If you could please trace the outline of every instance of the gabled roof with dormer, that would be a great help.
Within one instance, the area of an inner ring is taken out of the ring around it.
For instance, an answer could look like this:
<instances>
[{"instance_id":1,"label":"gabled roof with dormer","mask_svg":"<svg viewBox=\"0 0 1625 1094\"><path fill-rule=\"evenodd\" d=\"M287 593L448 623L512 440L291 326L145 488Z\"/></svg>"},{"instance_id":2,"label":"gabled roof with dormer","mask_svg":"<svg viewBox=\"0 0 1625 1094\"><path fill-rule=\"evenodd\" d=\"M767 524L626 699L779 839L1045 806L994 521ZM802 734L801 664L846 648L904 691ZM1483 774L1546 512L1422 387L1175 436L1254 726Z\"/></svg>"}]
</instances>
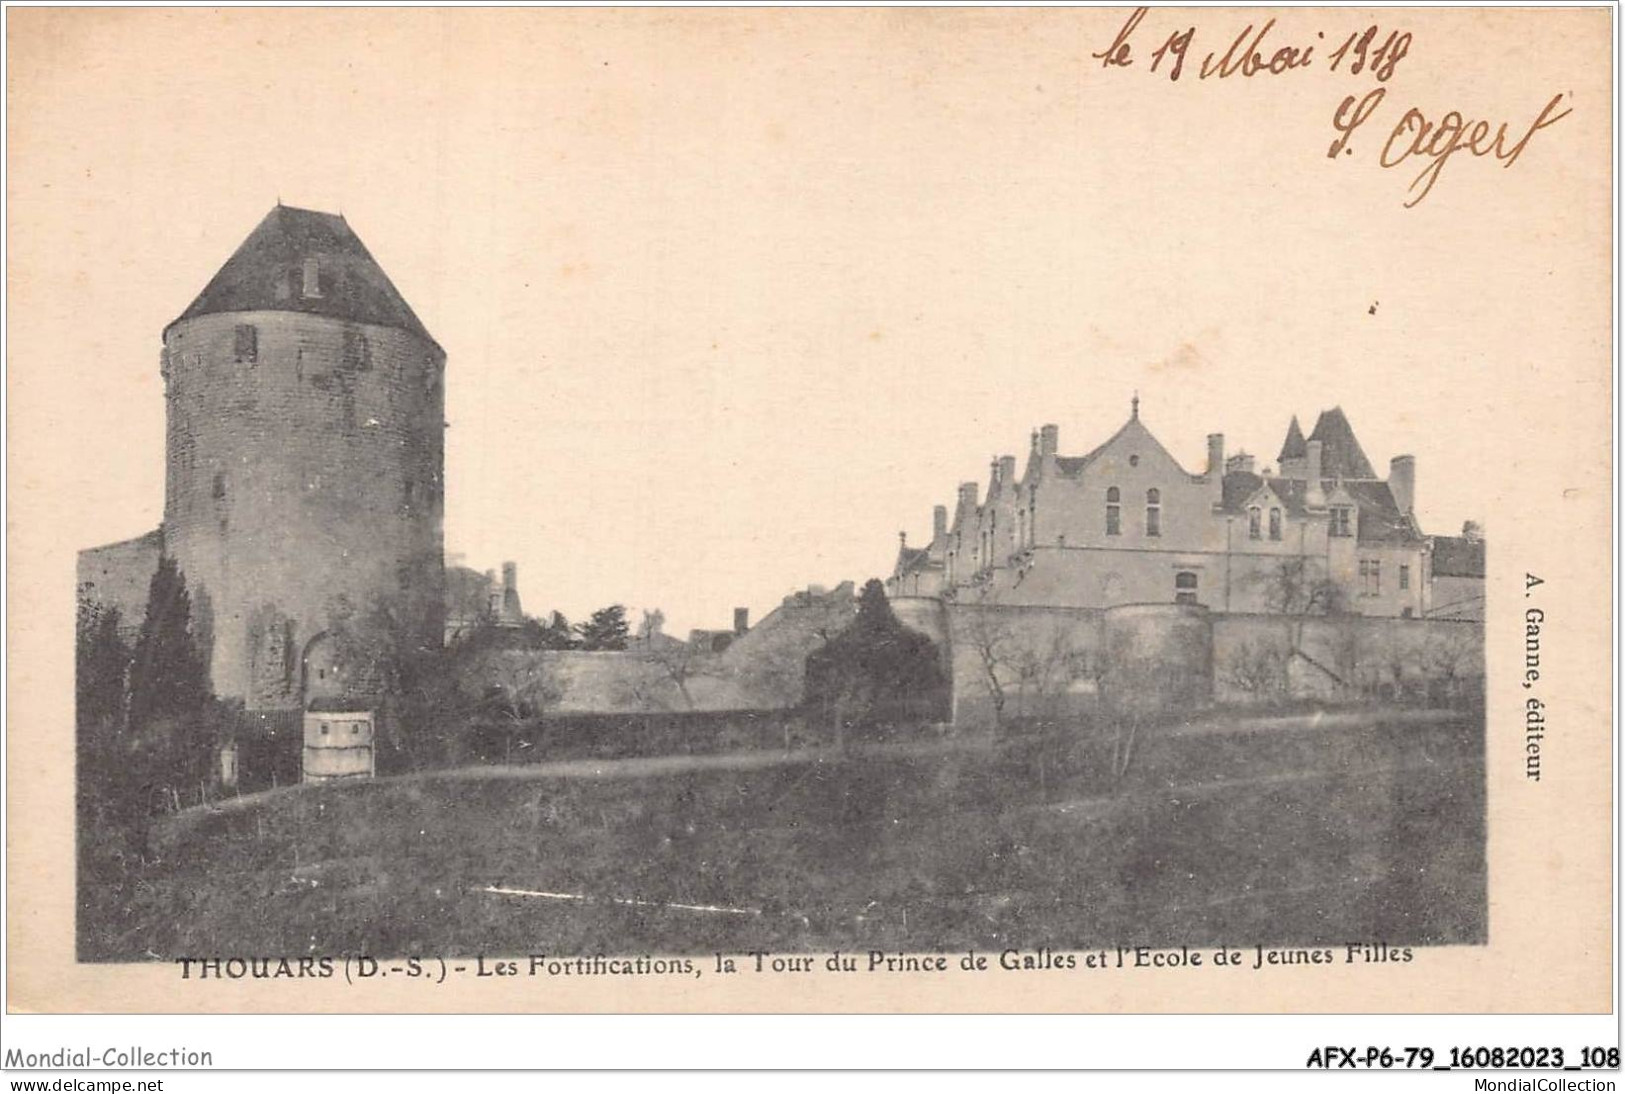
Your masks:
<instances>
[{"instance_id":1,"label":"gabled roof with dormer","mask_svg":"<svg viewBox=\"0 0 1625 1094\"><path fill-rule=\"evenodd\" d=\"M1362 543L1421 543L1423 539L1412 516L1400 511L1386 482L1374 481L1344 480L1340 485L1353 499L1359 510L1358 540Z\"/></svg>"},{"instance_id":2,"label":"gabled roof with dormer","mask_svg":"<svg viewBox=\"0 0 1625 1094\"><path fill-rule=\"evenodd\" d=\"M1388 485L1382 482L1322 479L1321 490L1329 505L1351 504L1358 509L1358 540L1363 543L1420 543L1422 538L1412 518L1398 509ZM1222 510L1233 515L1244 515L1249 505L1266 490L1278 498L1287 514L1301 520L1316 512L1307 505L1308 482L1301 480L1263 477L1251 472L1229 472L1224 476Z\"/></svg>"},{"instance_id":3,"label":"gabled roof with dormer","mask_svg":"<svg viewBox=\"0 0 1625 1094\"><path fill-rule=\"evenodd\" d=\"M1285 499L1277 492L1273 483L1282 483L1284 480L1264 479L1259 482L1258 486L1241 504L1241 508L1249 508L1257 507L1261 508L1278 507L1285 509L1289 508Z\"/></svg>"},{"instance_id":4,"label":"gabled roof with dormer","mask_svg":"<svg viewBox=\"0 0 1625 1094\"><path fill-rule=\"evenodd\" d=\"M895 575L901 576L911 572L925 568L930 561L930 552L928 548L910 548L905 544L900 547L894 571Z\"/></svg>"},{"instance_id":5,"label":"gabled roof with dormer","mask_svg":"<svg viewBox=\"0 0 1625 1094\"><path fill-rule=\"evenodd\" d=\"M311 314L403 330L430 342L434 341L409 305L342 216L280 205L273 207L175 323L205 315L236 312L277 311ZM304 278L307 260L315 259L316 292L306 294Z\"/></svg>"}]
</instances>

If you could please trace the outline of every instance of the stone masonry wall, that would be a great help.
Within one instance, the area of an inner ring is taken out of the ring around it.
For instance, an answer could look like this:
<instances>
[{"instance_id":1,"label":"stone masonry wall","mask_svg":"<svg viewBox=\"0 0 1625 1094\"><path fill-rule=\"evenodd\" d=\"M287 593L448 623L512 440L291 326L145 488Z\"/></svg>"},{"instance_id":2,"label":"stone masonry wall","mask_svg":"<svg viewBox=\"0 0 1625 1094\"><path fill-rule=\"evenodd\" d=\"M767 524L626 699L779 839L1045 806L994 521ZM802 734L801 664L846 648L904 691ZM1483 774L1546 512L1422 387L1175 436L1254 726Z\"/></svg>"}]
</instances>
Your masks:
<instances>
[{"instance_id":1,"label":"stone masonry wall","mask_svg":"<svg viewBox=\"0 0 1625 1094\"><path fill-rule=\"evenodd\" d=\"M81 551L78 556L76 574L79 599L100 607L117 609L120 614L120 631L128 641L138 634L143 623L150 584L162 551L161 529L137 538Z\"/></svg>"},{"instance_id":2,"label":"stone masonry wall","mask_svg":"<svg viewBox=\"0 0 1625 1094\"><path fill-rule=\"evenodd\" d=\"M209 314L172 326L165 334L164 359L168 404L165 542L189 582L201 633L210 644L213 685L219 695L244 699L249 709L276 709L299 705L299 657L313 638L383 598L397 598L413 621L421 618L425 641L438 642L442 576L443 450L443 355L436 345L397 330L290 312Z\"/></svg>"}]
</instances>

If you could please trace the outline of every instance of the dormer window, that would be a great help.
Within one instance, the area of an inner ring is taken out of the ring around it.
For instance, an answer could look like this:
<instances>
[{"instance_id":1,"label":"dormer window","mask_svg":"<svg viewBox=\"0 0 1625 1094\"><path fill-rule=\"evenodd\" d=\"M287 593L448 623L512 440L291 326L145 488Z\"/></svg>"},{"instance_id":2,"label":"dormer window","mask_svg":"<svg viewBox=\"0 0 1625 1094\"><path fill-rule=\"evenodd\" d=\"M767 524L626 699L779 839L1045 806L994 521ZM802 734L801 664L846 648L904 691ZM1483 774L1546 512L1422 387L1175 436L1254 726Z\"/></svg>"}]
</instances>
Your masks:
<instances>
[{"instance_id":1,"label":"dormer window","mask_svg":"<svg viewBox=\"0 0 1625 1094\"><path fill-rule=\"evenodd\" d=\"M1146 513L1145 534L1149 537L1160 537L1160 491L1154 487L1147 491L1146 500Z\"/></svg>"},{"instance_id":2,"label":"dormer window","mask_svg":"<svg viewBox=\"0 0 1625 1094\"><path fill-rule=\"evenodd\" d=\"M1106 535L1111 536L1121 535L1121 521L1120 488L1113 486L1106 490Z\"/></svg>"},{"instance_id":3,"label":"dormer window","mask_svg":"<svg viewBox=\"0 0 1625 1094\"><path fill-rule=\"evenodd\" d=\"M1354 520L1352 507L1333 507L1330 511L1330 536L1342 538L1347 538L1353 535Z\"/></svg>"},{"instance_id":4,"label":"dormer window","mask_svg":"<svg viewBox=\"0 0 1625 1094\"><path fill-rule=\"evenodd\" d=\"M1282 513L1280 508L1272 507L1269 512L1269 540L1279 542L1282 538Z\"/></svg>"},{"instance_id":5,"label":"dormer window","mask_svg":"<svg viewBox=\"0 0 1625 1094\"><path fill-rule=\"evenodd\" d=\"M314 256L306 258L303 263L302 296L306 298L317 298L321 296L319 276L319 260Z\"/></svg>"}]
</instances>

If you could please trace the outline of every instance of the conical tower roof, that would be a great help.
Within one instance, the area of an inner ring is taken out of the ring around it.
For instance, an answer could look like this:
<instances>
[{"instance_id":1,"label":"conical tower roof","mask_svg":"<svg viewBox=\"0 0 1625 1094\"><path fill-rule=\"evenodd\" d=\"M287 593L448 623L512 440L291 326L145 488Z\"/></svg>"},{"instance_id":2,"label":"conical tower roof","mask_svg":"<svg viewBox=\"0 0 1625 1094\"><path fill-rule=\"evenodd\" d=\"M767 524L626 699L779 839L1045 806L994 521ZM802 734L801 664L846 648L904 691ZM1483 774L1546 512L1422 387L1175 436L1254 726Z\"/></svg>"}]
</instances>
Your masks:
<instances>
[{"instance_id":1,"label":"conical tower roof","mask_svg":"<svg viewBox=\"0 0 1625 1094\"><path fill-rule=\"evenodd\" d=\"M1295 414L1291 420L1288 431L1277 461L1278 463L1293 459L1302 458L1307 455L1307 443Z\"/></svg>"},{"instance_id":2,"label":"conical tower roof","mask_svg":"<svg viewBox=\"0 0 1625 1094\"><path fill-rule=\"evenodd\" d=\"M259 311L283 311L311 314L405 330L430 342L434 341L414 312L342 216L278 205L271 210L175 323L210 314ZM306 265L315 259L315 292L306 292Z\"/></svg>"},{"instance_id":3,"label":"conical tower roof","mask_svg":"<svg viewBox=\"0 0 1625 1094\"><path fill-rule=\"evenodd\" d=\"M1373 480L1378 479L1353 432L1350 423L1339 406L1322 412L1308 440L1322 442L1322 473L1324 477L1352 480Z\"/></svg>"}]
</instances>

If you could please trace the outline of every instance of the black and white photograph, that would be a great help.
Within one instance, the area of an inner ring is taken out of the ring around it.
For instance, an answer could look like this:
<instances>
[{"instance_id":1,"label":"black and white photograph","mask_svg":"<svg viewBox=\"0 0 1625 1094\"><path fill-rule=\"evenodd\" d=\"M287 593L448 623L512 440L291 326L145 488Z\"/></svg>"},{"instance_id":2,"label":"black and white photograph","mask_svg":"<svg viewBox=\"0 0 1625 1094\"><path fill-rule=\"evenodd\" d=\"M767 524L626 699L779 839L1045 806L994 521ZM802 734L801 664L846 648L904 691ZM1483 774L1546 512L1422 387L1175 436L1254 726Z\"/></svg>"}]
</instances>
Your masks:
<instances>
[{"instance_id":1,"label":"black and white photograph","mask_svg":"<svg viewBox=\"0 0 1625 1094\"><path fill-rule=\"evenodd\" d=\"M1609 195L1610 23L1606 13L1331 9L38 9L10 12L11 800L59 835L10 849L13 992L95 1010L99 978L135 975L170 1008L231 1005L363 1009L522 1009L545 988L547 1009L1174 1010L1518 1009L1510 983L1557 1010L1606 1000L1609 826ZM59 669L33 678L17 615L50 631ZM51 978L15 971L25 946L68 970ZM1572 927L1530 943L1559 901Z\"/></svg>"}]
</instances>

